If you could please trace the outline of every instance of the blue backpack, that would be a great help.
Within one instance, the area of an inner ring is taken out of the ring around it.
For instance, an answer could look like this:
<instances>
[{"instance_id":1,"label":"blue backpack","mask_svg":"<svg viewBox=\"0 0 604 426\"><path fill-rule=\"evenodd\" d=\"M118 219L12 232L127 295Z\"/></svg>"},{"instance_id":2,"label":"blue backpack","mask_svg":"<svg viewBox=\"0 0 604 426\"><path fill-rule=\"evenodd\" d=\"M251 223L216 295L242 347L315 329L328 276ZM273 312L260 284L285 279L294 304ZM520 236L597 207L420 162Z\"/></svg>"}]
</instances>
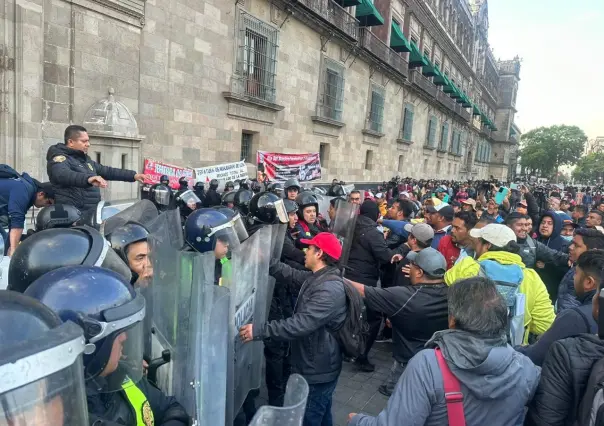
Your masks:
<instances>
[{"instance_id":1,"label":"blue backpack","mask_svg":"<svg viewBox=\"0 0 604 426\"><path fill-rule=\"evenodd\" d=\"M489 260L478 261L480 268L478 275L479 276L488 278L495 282L498 292L502 295L506 302L508 309L508 342L513 346L521 345L523 343L525 331L524 324L525 300L525 295L519 292L519 288L524 278L523 270L518 265L502 265L495 261Z\"/></svg>"}]
</instances>

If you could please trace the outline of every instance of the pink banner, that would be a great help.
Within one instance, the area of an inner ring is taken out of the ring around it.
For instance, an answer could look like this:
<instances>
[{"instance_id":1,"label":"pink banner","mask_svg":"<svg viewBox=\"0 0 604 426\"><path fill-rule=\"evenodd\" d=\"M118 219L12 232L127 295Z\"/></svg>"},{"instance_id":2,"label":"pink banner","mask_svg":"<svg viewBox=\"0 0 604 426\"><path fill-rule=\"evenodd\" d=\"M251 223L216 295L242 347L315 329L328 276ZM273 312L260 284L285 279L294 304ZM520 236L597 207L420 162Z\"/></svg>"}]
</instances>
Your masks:
<instances>
[{"instance_id":1,"label":"pink banner","mask_svg":"<svg viewBox=\"0 0 604 426\"><path fill-rule=\"evenodd\" d=\"M143 173L150 176L150 179L145 180L145 184L158 184L162 175L168 176L170 185L173 189L178 189L179 187L178 181L181 176L186 176L191 187L194 183L194 170L190 168L181 167L149 159L145 159L144 162Z\"/></svg>"}]
</instances>

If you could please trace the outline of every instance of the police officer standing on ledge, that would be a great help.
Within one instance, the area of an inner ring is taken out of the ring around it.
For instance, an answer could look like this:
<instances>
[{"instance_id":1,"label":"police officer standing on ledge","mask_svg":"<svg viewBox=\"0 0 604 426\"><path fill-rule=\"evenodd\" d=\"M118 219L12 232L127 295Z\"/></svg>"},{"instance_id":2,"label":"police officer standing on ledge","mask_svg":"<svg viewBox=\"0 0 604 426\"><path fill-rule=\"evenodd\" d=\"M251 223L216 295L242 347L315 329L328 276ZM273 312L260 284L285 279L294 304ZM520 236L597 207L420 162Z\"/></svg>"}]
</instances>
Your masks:
<instances>
[{"instance_id":1,"label":"police officer standing on ledge","mask_svg":"<svg viewBox=\"0 0 604 426\"><path fill-rule=\"evenodd\" d=\"M49 147L47 154L47 172L54 189L57 203L73 205L79 209L84 215L95 207L101 200L100 188L107 188L107 181L143 182L147 176L131 170L120 169L104 166L94 161L87 155L90 144L88 133L84 127L77 125L70 125L64 131L64 144L60 143Z\"/></svg>"}]
</instances>

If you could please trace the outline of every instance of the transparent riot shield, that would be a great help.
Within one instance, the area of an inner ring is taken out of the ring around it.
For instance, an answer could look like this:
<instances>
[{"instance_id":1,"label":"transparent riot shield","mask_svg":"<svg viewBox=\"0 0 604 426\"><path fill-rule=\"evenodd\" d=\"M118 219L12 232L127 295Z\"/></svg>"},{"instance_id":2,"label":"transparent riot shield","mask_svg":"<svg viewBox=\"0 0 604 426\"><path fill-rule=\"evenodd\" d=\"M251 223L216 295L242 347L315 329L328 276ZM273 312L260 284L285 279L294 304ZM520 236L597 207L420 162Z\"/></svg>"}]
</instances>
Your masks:
<instances>
[{"instance_id":1,"label":"transparent riot shield","mask_svg":"<svg viewBox=\"0 0 604 426\"><path fill-rule=\"evenodd\" d=\"M329 222L328 210L329 210L330 200L335 197L332 197L324 195L316 194L316 196L318 203L318 212L322 217L324 219L328 222Z\"/></svg>"},{"instance_id":2,"label":"transparent riot shield","mask_svg":"<svg viewBox=\"0 0 604 426\"><path fill-rule=\"evenodd\" d=\"M229 330L229 353L231 360L229 367L227 387L227 424L232 424L232 420L241 407L249 391L260 387L262 374L263 352L263 344L260 340L243 344L239 336L239 328L246 324L253 324L254 329L258 330L262 327L266 320L268 309L268 271L271 255L271 235L272 231L270 226L264 226L257 231L232 252L231 265L231 276L227 278L223 276L222 285L230 289Z\"/></svg>"},{"instance_id":3,"label":"transparent riot shield","mask_svg":"<svg viewBox=\"0 0 604 426\"><path fill-rule=\"evenodd\" d=\"M356 221L358 214L359 206L348 202L340 202L338 204L332 226L332 231L339 239L342 245L342 252L340 260L340 265L345 268L347 265L350 249L354 235Z\"/></svg>"},{"instance_id":4,"label":"transparent riot shield","mask_svg":"<svg viewBox=\"0 0 604 426\"><path fill-rule=\"evenodd\" d=\"M308 384L304 378L297 374L292 374L289 378L287 384L283 407L268 406L268 405L260 407L251 422L249 426L279 426L283 425L294 426L301 426L304 416L309 390Z\"/></svg>"},{"instance_id":5,"label":"transparent riot shield","mask_svg":"<svg viewBox=\"0 0 604 426\"><path fill-rule=\"evenodd\" d=\"M185 242L184 237L180 213L179 209L171 209L160 214L157 218L146 224L146 226L152 236L156 239L160 240L165 243L171 245L174 249L179 249L183 248Z\"/></svg>"},{"instance_id":6,"label":"transparent riot shield","mask_svg":"<svg viewBox=\"0 0 604 426\"><path fill-rule=\"evenodd\" d=\"M150 200L140 200L135 203L115 214L103 220L101 227L101 233L106 236L112 233L117 228L126 224L127 222L134 221L146 226L153 222L159 215L157 208Z\"/></svg>"},{"instance_id":7,"label":"transparent riot shield","mask_svg":"<svg viewBox=\"0 0 604 426\"><path fill-rule=\"evenodd\" d=\"M152 234L150 238L151 252L154 274L150 287L153 302L152 317L153 330L152 337L152 359L165 359L168 350L170 362L158 369L156 383L163 392L176 397L198 424L225 424L229 335L228 331L230 299L228 289L214 285L215 256L213 252L203 253L180 251L163 241Z\"/></svg>"},{"instance_id":8,"label":"transparent riot shield","mask_svg":"<svg viewBox=\"0 0 604 426\"><path fill-rule=\"evenodd\" d=\"M271 260L279 260L281 257L285 235L287 231L287 224L277 224L269 226L271 231ZM269 313L273 295L276 279L269 275L267 278L267 307L265 321L268 321Z\"/></svg>"}]
</instances>

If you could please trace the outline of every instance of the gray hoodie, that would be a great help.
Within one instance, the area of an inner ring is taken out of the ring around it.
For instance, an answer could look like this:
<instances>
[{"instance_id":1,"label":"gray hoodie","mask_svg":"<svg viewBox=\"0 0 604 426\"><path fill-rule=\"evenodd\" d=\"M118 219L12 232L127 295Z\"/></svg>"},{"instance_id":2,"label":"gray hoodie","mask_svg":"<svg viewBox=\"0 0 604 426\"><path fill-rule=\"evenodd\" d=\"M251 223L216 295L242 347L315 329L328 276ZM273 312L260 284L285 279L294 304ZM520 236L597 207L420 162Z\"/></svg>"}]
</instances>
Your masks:
<instances>
[{"instance_id":1,"label":"gray hoodie","mask_svg":"<svg viewBox=\"0 0 604 426\"><path fill-rule=\"evenodd\" d=\"M447 412L441 372L433 348L440 347L448 366L461 383L461 387L464 398L463 406L467 425L512 426L523 424L526 404L531 400L539 382L541 371L529 359L506 344L505 336L498 338L483 338L461 330L446 330L435 333L433 337L426 345L429 349L424 349L411 359L385 409L376 417L361 414L354 416L349 425L359 426L440 426L448 424Z\"/></svg>"}]
</instances>

